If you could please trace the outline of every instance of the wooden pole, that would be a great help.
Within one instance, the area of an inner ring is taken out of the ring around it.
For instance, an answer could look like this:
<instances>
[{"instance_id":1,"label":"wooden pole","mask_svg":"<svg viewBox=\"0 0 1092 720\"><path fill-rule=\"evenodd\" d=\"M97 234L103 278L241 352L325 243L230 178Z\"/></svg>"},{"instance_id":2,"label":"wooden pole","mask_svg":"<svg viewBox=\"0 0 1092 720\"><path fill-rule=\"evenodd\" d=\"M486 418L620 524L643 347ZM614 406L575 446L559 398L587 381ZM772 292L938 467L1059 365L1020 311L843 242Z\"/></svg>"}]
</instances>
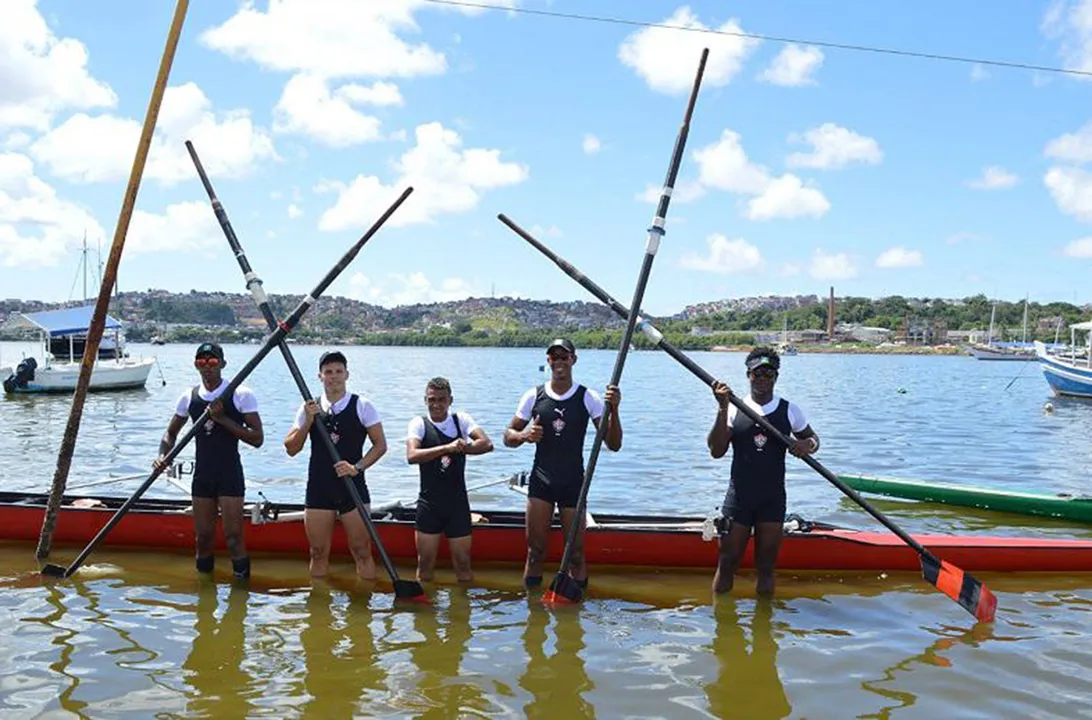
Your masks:
<instances>
[{"instance_id":1,"label":"wooden pole","mask_svg":"<svg viewBox=\"0 0 1092 720\"><path fill-rule=\"evenodd\" d=\"M83 411L85 399L104 328L107 311L118 268L162 101L189 4L188 0L178 0L146 115L119 216L87 337L78 380L67 424L58 455L55 472L42 526L37 552L38 559L48 557L58 514L66 484Z\"/></svg>"}]
</instances>

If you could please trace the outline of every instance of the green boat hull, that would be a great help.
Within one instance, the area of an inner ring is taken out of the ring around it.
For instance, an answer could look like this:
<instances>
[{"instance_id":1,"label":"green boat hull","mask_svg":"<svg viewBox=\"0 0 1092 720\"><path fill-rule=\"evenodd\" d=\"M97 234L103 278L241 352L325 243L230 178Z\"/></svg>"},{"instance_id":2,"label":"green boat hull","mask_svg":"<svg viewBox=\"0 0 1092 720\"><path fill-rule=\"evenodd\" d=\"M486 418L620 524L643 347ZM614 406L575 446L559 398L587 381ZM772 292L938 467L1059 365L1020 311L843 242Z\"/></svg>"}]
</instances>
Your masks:
<instances>
[{"instance_id":1,"label":"green boat hull","mask_svg":"<svg viewBox=\"0 0 1092 720\"><path fill-rule=\"evenodd\" d=\"M867 476L839 475L841 480L859 492L913 500L977 508L995 511L1056 518L1092 524L1092 497L1011 491L946 483Z\"/></svg>"}]
</instances>

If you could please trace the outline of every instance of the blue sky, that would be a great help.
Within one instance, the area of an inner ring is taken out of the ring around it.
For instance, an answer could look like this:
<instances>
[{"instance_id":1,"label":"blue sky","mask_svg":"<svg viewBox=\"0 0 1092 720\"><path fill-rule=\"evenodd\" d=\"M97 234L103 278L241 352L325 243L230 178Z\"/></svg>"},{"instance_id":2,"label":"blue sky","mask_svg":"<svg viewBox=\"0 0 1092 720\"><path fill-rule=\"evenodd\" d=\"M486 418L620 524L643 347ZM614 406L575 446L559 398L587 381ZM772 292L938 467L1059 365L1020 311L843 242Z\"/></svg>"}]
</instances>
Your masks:
<instances>
[{"instance_id":1,"label":"blue sky","mask_svg":"<svg viewBox=\"0 0 1092 720\"><path fill-rule=\"evenodd\" d=\"M837 0L671 3L658 0L500 0L497 5L734 30L801 40L796 44L445 6L420 0L191 1L120 269L121 289L241 290L245 289L182 143L193 140L255 269L271 292L307 292L409 182L417 190L328 292L386 305L491 294L557 300L592 298L495 219L500 211L531 231L624 302L632 296L657 191L662 182L702 46L712 50L667 226L645 295L649 313L674 313L690 303L758 294L887 295L958 297L980 292L998 298L1092 302L1092 132L1091 77L816 47L810 41L866 45L1092 71L1092 1L999 0L989 3L848 3ZM0 38L0 296L58 301L71 298L83 234L107 253L174 4L170 2L7 0Z\"/></svg>"}]
</instances>

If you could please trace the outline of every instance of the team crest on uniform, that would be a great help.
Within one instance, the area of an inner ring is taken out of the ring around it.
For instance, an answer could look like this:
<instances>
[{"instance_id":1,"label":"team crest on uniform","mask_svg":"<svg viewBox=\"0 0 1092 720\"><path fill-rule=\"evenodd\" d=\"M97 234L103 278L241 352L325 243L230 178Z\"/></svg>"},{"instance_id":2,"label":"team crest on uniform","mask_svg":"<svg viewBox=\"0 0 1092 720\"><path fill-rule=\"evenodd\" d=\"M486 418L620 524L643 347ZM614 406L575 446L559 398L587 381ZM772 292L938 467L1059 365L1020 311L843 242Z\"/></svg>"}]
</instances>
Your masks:
<instances>
[{"instance_id":1,"label":"team crest on uniform","mask_svg":"<svg viewBox=\"0 0 1092 720\"><path fill-rule=\"evenodd\" d=\"M209 418L204 424L204 431L206 435L211 434L215 426L215 420Z\"/></svg>"},{"instance_id":2,"label":"team crest on uniform","mask_svg":"<svg viewBox=\"0 0 1092 720\"><path fill-rule=\"evenodd\" d=\"M552 426L556 435L560 435L562 432L566 424L564 420L560 417L553 419Z\"/></svg>"},{"instance_id":3,"label":"team crest on uniform","mask_svg":"<svg viewBox=\"0 0 1092 720\"><path fill-rule=\"evenodd\" d=\"M762 451L768 439L766 435L761 433L756 433L754 436L754 442L759 451Z\"/></svg>"},{"instance_id":4,"label":"team crest on uniform","mask_svg":"<svg viewBox=\"0 0 1092 720\"><path fill-rule=\"evenodd\" d=\"M451 458L447 455L443 455L440 460L441 472L446 471L451 464Z\"/></svg>"},{"instance_id":5,"label":"team crest on uniform","mask_svg":"<svg viewBox=\"0 0 1092 720\"><path fill-rule=\"evenodd\" d=\"M340 434L335 430L330 433L330 437L332 441L335 445L339 443L340 438Z\"/></svg>"}]
</instances>

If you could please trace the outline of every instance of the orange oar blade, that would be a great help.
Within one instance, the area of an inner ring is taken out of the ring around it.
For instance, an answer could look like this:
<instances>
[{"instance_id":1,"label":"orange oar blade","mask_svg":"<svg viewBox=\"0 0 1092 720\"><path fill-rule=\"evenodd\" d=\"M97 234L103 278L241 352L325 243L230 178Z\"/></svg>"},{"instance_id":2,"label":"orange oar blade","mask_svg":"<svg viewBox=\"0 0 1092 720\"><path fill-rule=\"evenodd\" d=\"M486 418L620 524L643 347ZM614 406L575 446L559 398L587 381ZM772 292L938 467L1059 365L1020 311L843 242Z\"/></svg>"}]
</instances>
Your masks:
<instances>
[{"instance_id":1,"label":"orange oar blade","mask_svg":"<svg viewBox=\"0 0 1092 720\"><path fill-rule=\"evenodd\" d=\"M961 569L943 560L938 561L923 554L921 560L923 576L940 591L952 599L980 621L989 623L994 621L997 604L996 596L982 583Z\"/></svg>"},{"instance_id":2,"label":"orange oar blade","mask_svg":"<svg viewBox=\"0 0 1092 720\"><path fill-rule=\"evenodd\" d=\"M542 600L544 604L551 605L576 604L582 600L583 591L579 583L566 573L559 573L555 578L550 587L543 595Z\"/></svg>"}]
</instances>

